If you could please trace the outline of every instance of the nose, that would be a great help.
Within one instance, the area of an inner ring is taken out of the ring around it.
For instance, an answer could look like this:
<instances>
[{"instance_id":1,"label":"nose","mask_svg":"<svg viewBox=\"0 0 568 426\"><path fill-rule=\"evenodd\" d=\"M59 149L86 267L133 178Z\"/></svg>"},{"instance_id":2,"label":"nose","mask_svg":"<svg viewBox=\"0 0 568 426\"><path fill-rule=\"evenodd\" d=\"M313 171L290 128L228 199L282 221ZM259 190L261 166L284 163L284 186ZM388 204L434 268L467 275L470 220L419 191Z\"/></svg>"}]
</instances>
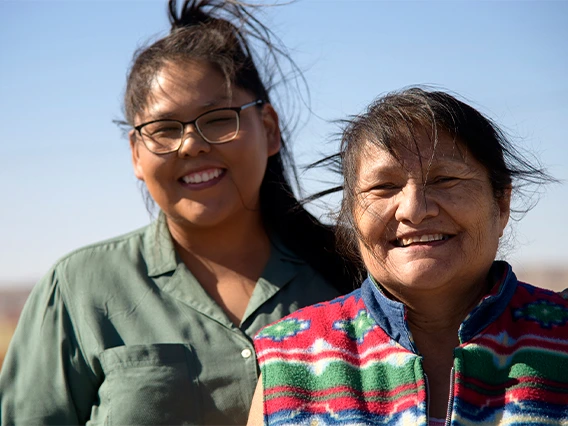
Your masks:
<instances>
[{"instance_id":1,"label":"nose","mask_svg":"<svg viewBox=\"0 0 568 426\"><path fill-rule=\"evenodd\" d=\"M416 225L420 223L427 218L436 216L439 212L439 206L435 199L428 194L428 189L419 183L409 183L401 190L397 196L397 202L395 216L396 220L400 222L409 222Z\"/></svg>"},{"instance_id":2,"label":"nose","mask_svg":"<svg viewBox=\"0 0 568 426\"><path fill-rule=\"evenodd\" d=\"M192 125L188 130L185 131L182 137L182 142L178 151L178 156L183 157L189 156L193 157L197 156L202 153L206 153L210 151L211 147L209 143L205 141Z\"/></svg>"}]
</instances>

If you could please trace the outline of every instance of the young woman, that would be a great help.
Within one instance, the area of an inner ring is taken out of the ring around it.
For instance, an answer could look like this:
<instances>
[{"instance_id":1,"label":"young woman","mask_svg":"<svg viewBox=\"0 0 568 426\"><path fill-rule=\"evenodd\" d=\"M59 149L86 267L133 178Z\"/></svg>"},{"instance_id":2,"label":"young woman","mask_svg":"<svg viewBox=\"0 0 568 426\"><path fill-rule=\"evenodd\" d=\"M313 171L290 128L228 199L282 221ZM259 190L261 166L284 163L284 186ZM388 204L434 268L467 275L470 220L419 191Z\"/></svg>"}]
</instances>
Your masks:
<instances>
[{"instance_id":1,"label":"young woman","mask_svg":"<svg viewBox=\"0 0 568 426\"><path fill-rule=\"evenodd\" d=\"M334 240L331 230L317 222L295 199L286 172L292 173L293 164L281 134L281 123L264 82L272 76L262 76L254 63L249 37L264 43L269 51L277 52L263 27L238 3L213 0L185 1L180 12L174 0L169 5L172 33L136 53L126 86L125 110L135 176L143 182L160 211L156 221L146 228L78 250L58 261L34 289L26 305L3 366L0 381L2 424L244 424L259 373L251 337L262 327L302 307L352 290L351 267L334 254Z\"/></svg>"},{"instance_id":2,"label":"young woman","mask_svg":"<svg viewBox=\"0 0 568 426\"><path fill-rule=\"evenodd\" d=\"M545 183L554 179L522 158L495 125L475 109L444 92L412 88L381 97L346 127L339 159L344 174L344 196L339 220L342 245L365 265L369 275L359 289L344 297L303 309L261 330L254 340L262 374L251 411L250 425L344 424L371 425L568 425L568 301L559 294L519 282L508 263L495 260L501 237L509 219L511 198L525 183Z\"/></svg>"}]
</instances>

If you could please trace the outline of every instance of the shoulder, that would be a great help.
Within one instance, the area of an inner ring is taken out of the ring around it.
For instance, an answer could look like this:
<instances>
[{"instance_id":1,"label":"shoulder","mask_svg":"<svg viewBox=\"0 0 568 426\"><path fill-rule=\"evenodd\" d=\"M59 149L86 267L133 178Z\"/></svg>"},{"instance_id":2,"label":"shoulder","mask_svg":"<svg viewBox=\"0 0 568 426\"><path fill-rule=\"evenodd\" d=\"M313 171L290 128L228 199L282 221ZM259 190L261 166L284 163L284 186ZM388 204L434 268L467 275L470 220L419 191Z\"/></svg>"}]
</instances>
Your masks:
<instances>
[{"instance_id":1,"label":"shoulder","mask_svg":"<svg viewBox=\"0 0 568 426\"><path fill-rule=\"evenodd\" d=\"M532 303L540 301L560 306L568 307L568 288L562 292L556 292L552 290L542 288L520 281L519 280L511 301L511 304L515 305L522 305L528 303Z\"/></svg>"},{"instance_id":2,"label":"shoulder","mask_svg":"<svg viewBox=\"0 0 568 426\"><path fill-rule=\"evenodd\" d=\"M265 270L267 280L274 283L283 288L283 293L289 293L289 297L300 302L298 307L310 305L326 300L331 300L341 294L331 281L327 279L312 265L304 258L284 244L281 238L273 232L270 235L272 253L271 258ZM284 287L285 283L289 284Z\"/></svg>"},{"instance_id":3,"label":"shoulder","mask_svg":"<svg viewBox=\"0 0 568 426\"><path fill-rule=\"evenodd\" d=\"M394 345L390 338L374 319L366 307L359 288L348 295L301 309L260 330L255 337L254 342L258 362L264 376L267 372L280 374L282 365L294 365L298 363L313 363L323 359L340 359L349 358L351 363L357 363L364 359L382 359L390 353L403 354L406 358L409 352L400 346Z\"/></svg>"},{"instance_id":4,"label":"shoulder","mask_svg":"<svg viewBox=\"0 0 568 426\"><path fill-rule=\"evenodd\" d=\"M89 304L97 294L107 298L116 293L118 284L125 285L134 277L147 269L144 257L144 240L151 225L114 238L109 239L85 246L69 253L58 260L44 277L34 287L34 291L45 293L49 287L59 292L66 305L72 298L77 302L83 299Z\"/></svg>"},{"instance_id":5,"label":"shoulder","mask_svg":"<svg viewBox=\"0 0 568 426\"><path fill-rule=\"evenodd\" d=\"M61 258L54 265L55 269L74 266L78 263L83 263L87 259L93 260L97 258L109 260L118 255L131 256L141 250L144 244L144 238L151 227L150 225L144 227L125 234L84 246L72 251Z\"/></svg>"},{"instance_id":6,"label":"shoulder","mask_svg":"<svg viewBox=\"0 0 568 426\"><path fill-rule=\"evenodd\" d=\"M275 341L281 341L286 338L294 336L301 332L308 330L312 333L318 334L322 331L327 330L337 322L347 318L355 317L360 310L366 311L364 303L360 293L360 288L351 293L328 301L314 304L300 309L265 327L258 332L255 337L255 341L260 341L264 339Z\"/></svg>"},{"instance_id":7,"label":"shoulder","mask_svg":"<svg viewBox=\"0 0 568 426\"><path fill-rule=\"evenodd\" d=\"M563 340L568 340L568 300L560 293L538 287L519 281L509 305L510 319L512 322L509 326L510 329L518 329L519 333L525 336L531 334L542 336L555 336L562 337Z\"/></svg>"}]
</instances>

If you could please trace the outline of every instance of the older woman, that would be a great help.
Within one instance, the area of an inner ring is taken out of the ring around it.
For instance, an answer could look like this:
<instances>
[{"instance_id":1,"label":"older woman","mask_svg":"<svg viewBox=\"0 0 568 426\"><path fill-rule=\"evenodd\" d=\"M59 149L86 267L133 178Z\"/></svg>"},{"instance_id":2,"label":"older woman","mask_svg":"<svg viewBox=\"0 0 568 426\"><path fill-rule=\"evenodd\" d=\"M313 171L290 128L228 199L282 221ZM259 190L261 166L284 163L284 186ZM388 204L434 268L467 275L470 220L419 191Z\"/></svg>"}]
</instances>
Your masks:
<instances>
[{"instance_id":1,"label":"older woman","mask_svg":"<svg viewBox=\"0 0 568 426\"><path fill-rule=\"evenodd\" d=\"M248 424L418 424L422 425L501 424L568 424L568 303L560 295L518 281L507 263L495 260L500 240L509 218L511 196L521 182L543 183L553 179L526 161L507 141L496 126L476 110L447 94L414 88L382 97L350 123L344 134L340 159L344 177L344 199L340 215L340 238L347 250L357 254L369 273L361 288L346 296L305 308L260 331L254 340L262 372Z\"/></svg>"}]
</instances>

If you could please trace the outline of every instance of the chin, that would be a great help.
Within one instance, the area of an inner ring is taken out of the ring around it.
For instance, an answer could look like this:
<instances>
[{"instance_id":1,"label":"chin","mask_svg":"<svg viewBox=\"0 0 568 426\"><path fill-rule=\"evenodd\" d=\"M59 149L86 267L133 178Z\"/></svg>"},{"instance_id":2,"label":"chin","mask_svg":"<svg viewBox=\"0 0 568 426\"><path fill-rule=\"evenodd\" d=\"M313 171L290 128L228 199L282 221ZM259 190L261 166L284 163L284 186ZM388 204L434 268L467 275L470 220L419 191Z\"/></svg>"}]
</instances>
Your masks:
<instances>
[{"instance_id":1,"label":"chin","mask_svg":"<svg viewBox=\"0 0 568 426\"><path fill-rule=\"evenodd\" d=\"M165 212L167 217L173 222L184 227L191 228L205 228L214 227L224 221L226 215L222 215L219 211L213 211L206 209L191 209L191 211L184 210L186 211Z\"/></svg>"},{"instance_id":2,"label":"chin","mask_svg":"<svg viewBox=\"0 0 568 426\"><path fill-rule=\"evenodd\" d=\"M433 290L442 287L447 280L439 274L420 274L422 275L417 275L401 276L399 283L402 287L412 289L416 291L421 290Z\"/></svg>"},{"instance_id":3,"label":"chin","mask_svg":"<svg viewBox=\"0 0 568 426\"><path fill-rule=\"evenodd\" d=\"M392 287L393 290L401 287L416 289L431 290L441 286L450 280L450 271L449 266L444 262L437 261L433 259L425 259L423 260L403 263L402 267L392 267L382 268L381 273L372 275L385 287ZM385 279L381 280L381 276Z\"/></svg>"}]
</instances>

